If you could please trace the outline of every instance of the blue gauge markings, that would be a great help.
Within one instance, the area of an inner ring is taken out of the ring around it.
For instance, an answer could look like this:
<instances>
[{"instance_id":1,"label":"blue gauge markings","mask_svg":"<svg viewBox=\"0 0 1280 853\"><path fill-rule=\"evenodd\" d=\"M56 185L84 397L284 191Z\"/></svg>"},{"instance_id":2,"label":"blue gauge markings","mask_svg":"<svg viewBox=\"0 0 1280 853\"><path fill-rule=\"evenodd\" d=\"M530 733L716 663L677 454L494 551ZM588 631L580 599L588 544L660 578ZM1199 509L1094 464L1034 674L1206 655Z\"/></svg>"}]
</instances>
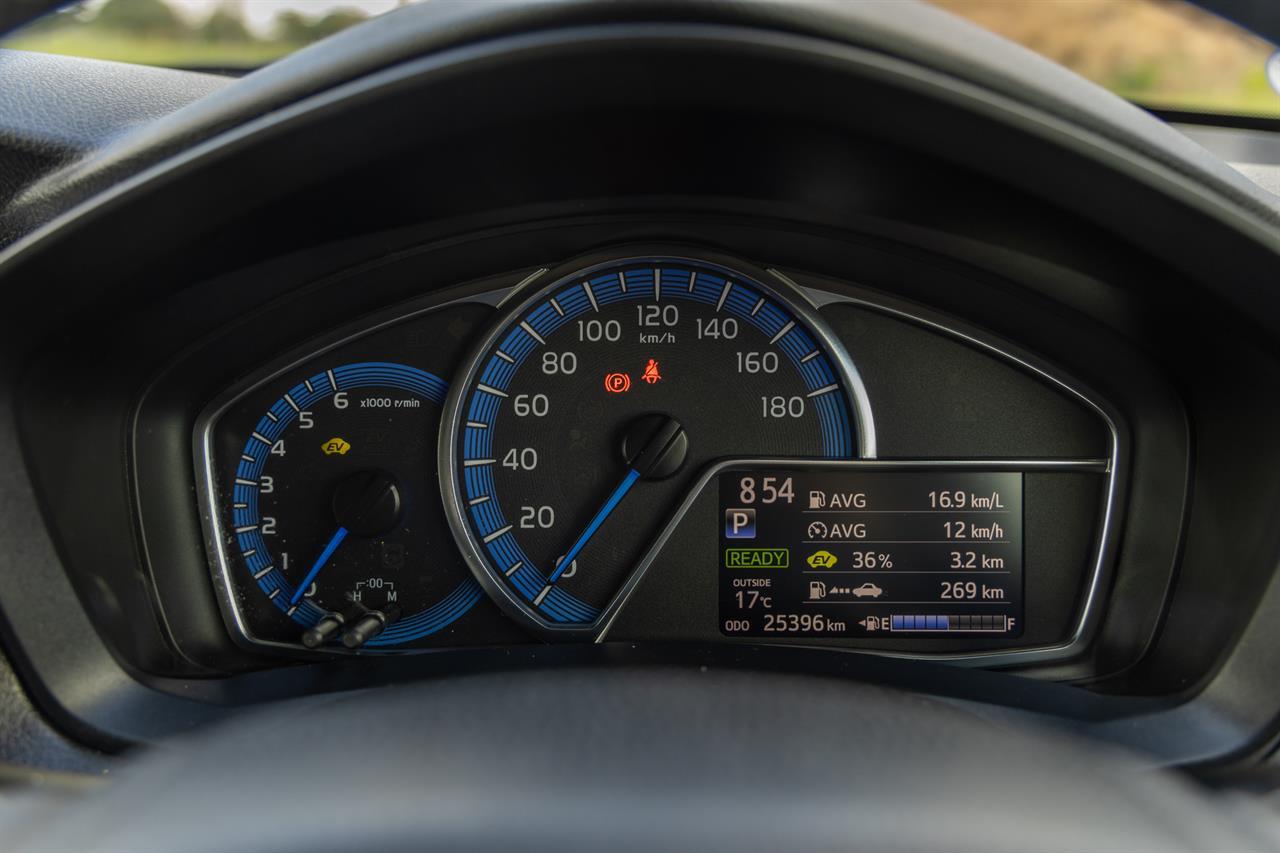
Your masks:
<instances>
[{"instance_id":1,"label":"blue gauge markings","mask_svg":"<svg viewBox=\"0 0 1280 853\"><path fill-rule=\"evenodd\" d=\"M671 259L643 259L602 267L601 271L569 279L511 319L473 375L459 409L461 469L458 473L464 509L487 562L498 577L551 624L590 625L599 618L601 610L554 585L637 478L628 474L571 548L550 573L528 557L498 502L493 471L495 426L513 380L528 356L567 324L617 302L684 301L712 305L737 321L754 327L791 362L805 386L808 403L817 414L824 458L851 458L856 451L846 387L827 350L783 300L718 266Z\"/></svg>"},{"instance_id":2,"label":"blue gauge markings","mask_svg":"<svg viewBox=\"0 0 1280 853\"><path fill-rule=\"evenodd\" d=\"M342 532L336 533L301 584L294 587L275 563L263 532L259 504L263 475L273 447L299 418L300 413L340 392L364 388L390 388L406 391L440 405L447 395L447 383L440 377L417 368L390 362L361 362L334 367L307 378L272 403L250 433L237 464L232 489L232 532L241 554L243 566L262 593L297 624L310 629L328 612L305 596L306 589L345 537ZM444 629L470 610L484 595L476 580L468 577L441 600L417 614L407 614L367 644L371 647L391 646L419 639Z\"/></svg>"}]
</instances>

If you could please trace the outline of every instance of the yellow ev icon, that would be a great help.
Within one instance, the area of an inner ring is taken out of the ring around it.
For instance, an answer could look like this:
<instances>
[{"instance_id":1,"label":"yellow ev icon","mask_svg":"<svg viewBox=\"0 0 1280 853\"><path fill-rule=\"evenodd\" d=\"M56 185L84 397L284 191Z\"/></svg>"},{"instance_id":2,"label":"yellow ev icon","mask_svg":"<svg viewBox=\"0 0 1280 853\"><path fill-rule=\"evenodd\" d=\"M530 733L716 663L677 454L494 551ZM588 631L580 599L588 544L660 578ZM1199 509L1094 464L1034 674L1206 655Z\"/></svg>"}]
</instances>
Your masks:
<instances>
[{"instance_id":1,"label":"yellow ev icon","mask_svg":"<svg viewBox=\"0 0 1280 853\"><path fill-rule=\"evenodd\" d=\"M820 550L810 555L806 561L811 568L819 568L828 569L835 566L837 559L831 552L824 550Z\"/></svg>"},{"instance_id":2,"label":"yellow ev icon","mask_svg":"<svg viewBox=\"0 0 1280 853\"><path fill-rule=\"evenodd\" d=\"M321 448L326 455L344 455L350 450L351 445L340 437L334 437L323 443Z\"/></svg>"}]
</instances>

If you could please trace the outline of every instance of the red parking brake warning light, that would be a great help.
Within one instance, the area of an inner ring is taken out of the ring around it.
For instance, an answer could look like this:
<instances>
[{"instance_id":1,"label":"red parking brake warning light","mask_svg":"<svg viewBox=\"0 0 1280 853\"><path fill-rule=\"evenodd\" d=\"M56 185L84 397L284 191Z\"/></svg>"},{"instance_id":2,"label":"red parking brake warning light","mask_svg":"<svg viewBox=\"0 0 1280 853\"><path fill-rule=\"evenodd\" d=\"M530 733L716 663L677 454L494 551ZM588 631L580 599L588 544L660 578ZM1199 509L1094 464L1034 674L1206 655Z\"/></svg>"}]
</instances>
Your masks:
<instances>
[{"instance_id":1,"label":"red parking brake warning light","mask_svg":"<svg viewBox=\"0 0 1280 853\"><path fill-rule=\"evenodd\" d=\"M628 391L631 385L631 380L629 374L616 372L607 374L604 378L604 387L607 392L616 394Z\"/></svg>"}]
</instances>

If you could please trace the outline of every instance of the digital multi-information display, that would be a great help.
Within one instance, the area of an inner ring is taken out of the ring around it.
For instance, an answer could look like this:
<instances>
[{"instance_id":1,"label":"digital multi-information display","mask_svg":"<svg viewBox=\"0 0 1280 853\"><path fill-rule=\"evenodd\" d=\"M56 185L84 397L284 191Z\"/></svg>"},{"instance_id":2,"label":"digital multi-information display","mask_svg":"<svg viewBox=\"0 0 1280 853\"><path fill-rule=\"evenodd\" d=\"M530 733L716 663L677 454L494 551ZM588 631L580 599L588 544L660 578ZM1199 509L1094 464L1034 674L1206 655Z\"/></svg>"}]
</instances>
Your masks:
<instances>
[{"instance_id":1,"label":"digital multi-information display","mask_svg":"<svg viewBox=\"0 0 1280 853\"><path fill-rule=\"evenodd\" d=\"M720 524L719 611L721 632L727 636L925 639L1021 636L1023 628L1023 475L1019 472L982 472L955 470L777 470L730 471L720 475Z\"/></svg>"}]
</instances>

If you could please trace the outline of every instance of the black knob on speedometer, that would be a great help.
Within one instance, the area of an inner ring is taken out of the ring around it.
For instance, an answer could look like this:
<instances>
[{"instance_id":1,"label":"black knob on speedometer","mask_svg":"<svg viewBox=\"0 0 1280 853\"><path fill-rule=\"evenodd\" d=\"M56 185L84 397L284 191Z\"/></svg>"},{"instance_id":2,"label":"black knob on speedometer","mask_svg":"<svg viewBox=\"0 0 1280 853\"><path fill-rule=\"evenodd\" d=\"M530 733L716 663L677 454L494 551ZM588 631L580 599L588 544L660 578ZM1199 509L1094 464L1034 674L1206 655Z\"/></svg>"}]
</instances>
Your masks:
<instances>
[{"instance_id":1,"label":"black knob on speedometer","mask_svg":"<svg viewBox=\"0 0 1280 853\"><path fill-rule=\"evenodd\" d=\"M502 607L527 624L550 633L592 635L617 604L618 592L701 470L713 460L730 456L849 458L869 449L869 437L857 429L865 395L847 355L826 333L814 311L791 288L766 286L763 274L687 258L649 257L610 261L560 275L535 293L520 293L465 366L448 399L441 437L441 470L446 473L446 510L472 571Z\"/></svg>"}]
</instances>

